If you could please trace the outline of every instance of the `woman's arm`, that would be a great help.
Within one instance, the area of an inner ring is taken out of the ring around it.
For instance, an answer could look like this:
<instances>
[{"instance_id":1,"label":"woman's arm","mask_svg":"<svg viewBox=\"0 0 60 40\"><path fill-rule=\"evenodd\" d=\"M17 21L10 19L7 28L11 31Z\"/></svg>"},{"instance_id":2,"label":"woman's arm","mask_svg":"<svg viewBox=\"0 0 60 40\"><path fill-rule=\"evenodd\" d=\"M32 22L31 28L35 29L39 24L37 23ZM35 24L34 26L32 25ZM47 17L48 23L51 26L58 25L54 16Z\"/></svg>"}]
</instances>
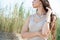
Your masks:
<instances>
[{"instance_id":1,"label":"woman's arm","mask_svg":"<svg viewBox=\"0 0 60 40\"><path fill-rule=\"evenodd\" d=\"M23 26L21 33L22 38L29 38L37 36L37 32L28 32L28 28L29 22L31 16L29 16L26 21L24 25Z\"/></svg>"},{"instance_id":2,"label":"woman's arm","mask_svg":"<svg viewBox=\"0 0 60 40\"><path fill-rule=\"evenodd\" d=\"M39 32L39 36L41 37L42 35L44 38L49 36L50 32L49 24L50 22L50 16L52 12L52 10L50 8L46 7L48 10L47 14L46 15L46 20L45 24L44 24L42 29L42 33Z\"/></svg>"},{"instance_id":3,"label":"woman's arm","mask_svg":"<svg viewBox=\"0 0 60 40\"><path fill-rule=\"evenodd\" d=\"M48 37L50 33L49 25L50 24L46 22L43 26L42 31L43 32L38 32L38 36L44 39L44 38Z\"/></svg>"},{"instance_id":4,"label":"woman's arm","mask_svg":"<svg viewBox=\"0 0 60 40\"><path fill-rule=\"evenodd\" d=\"M21 37L22 35L22 38L31 38L39 35L37 35L37 32L24 32L26 33L22 33Z\"/></svg>"},{"instance_id":5,"label":"woman's arm","mask_svg":"<svg viewBox=\"0 0 60 40\"><path fill-rule=\"evenodd\" d=\"M50 32L49 24L50 23L46 22L43 27L42 30L42 34L46 36L47 38L49 36Z\"/></svg>"}]
</instances>

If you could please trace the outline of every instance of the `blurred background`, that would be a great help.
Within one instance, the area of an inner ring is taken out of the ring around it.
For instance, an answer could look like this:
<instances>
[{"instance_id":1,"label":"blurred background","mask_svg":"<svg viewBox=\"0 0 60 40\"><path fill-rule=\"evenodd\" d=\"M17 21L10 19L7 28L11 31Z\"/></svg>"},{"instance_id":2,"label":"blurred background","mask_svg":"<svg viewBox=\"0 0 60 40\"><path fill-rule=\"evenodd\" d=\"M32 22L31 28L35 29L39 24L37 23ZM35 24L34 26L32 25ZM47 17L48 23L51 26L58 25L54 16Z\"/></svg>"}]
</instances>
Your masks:
<instances>
[{"instance_id":1,"label":"blurred background","mask_svg":"<svg viewBox=\"0 0 60 40\"><path fill-rule=\"evenodd\" d=\"M22 29L22 27L26 19L30 15L34 14L37 11L32 7L32 2L33 0L0 0L0 40L5 40L6 39L6 40L26 40L21 38L20 33L21 33L21 29ZM56 37L57 39L56 40L60 40L60 0L49 0L52 10L56 13L57 16L57 21L56 21ZM26 39L27 40L27 39ZM50 40L50 39L49 40Z\"/></svg>"}]
</instances>

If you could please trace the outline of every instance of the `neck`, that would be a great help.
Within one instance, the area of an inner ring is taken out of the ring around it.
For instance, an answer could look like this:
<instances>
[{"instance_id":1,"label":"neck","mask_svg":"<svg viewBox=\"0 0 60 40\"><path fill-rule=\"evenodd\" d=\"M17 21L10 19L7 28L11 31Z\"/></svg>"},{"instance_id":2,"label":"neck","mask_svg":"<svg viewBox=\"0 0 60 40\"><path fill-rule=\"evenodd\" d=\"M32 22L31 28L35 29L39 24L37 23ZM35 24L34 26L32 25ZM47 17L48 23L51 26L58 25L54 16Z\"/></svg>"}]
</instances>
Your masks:
<instances>
[{"instance_id":1,"label":"neck","mask_svg":"<svg viewBox=\"0 0 60 40\"><path fill-rule=\"evenodd\" d=\"M38 8L37 14L40 15L44 15L45 12L46 14L46 12L43 7L38 7L37 10Z\"/></svg>"}]
</instances>

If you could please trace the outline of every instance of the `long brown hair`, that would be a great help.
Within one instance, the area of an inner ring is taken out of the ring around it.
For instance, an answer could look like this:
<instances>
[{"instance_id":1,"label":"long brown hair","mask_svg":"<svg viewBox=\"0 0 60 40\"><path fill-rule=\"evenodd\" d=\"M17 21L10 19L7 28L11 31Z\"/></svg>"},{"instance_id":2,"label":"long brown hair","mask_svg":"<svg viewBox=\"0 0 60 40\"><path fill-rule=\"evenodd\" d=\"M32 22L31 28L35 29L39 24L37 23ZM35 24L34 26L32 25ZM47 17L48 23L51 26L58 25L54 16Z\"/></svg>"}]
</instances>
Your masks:
<instances>
[{"instance_id":1,"label":"long brown hair","mask_svg":"<svg viewBox=\"0 0 60 40\"><path fill-rule=\"evenodd\" d=\"M50 20L50 30L51 30L52 40L56 40L56 34L55 33L56 33L56 20L54 19L55 16L57 18L55 14L51 13L50 18L52 19ZM40 0L42 2L43 6L47 13L48 9L45 8L48 7L52 10L50 6L50 5L48 0ZM54 20L55 20L55 21ZM54 21L54 22L53 22Z\"/></svg>"}]
</instances>

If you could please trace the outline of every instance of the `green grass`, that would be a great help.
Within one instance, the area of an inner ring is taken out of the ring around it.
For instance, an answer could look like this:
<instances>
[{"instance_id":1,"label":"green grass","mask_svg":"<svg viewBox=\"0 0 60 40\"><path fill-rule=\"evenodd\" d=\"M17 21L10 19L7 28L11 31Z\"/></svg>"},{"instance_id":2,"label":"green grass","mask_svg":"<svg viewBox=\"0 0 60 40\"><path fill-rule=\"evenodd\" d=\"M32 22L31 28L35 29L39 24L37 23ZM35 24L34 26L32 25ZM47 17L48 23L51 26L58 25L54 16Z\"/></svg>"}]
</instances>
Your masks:
<instances>
[{"instance_id":1,"label":"green grass","mask_svg":"<svg viewBox=\"0 0 60 40\"><path fill-rule=\"evenodd\" d=\"M57 22L57 27L56 25L57 31L56 29L57 33L56 31L57 40L60 40L60 19L58 19Z\"/></svg>"}]
</instances>

